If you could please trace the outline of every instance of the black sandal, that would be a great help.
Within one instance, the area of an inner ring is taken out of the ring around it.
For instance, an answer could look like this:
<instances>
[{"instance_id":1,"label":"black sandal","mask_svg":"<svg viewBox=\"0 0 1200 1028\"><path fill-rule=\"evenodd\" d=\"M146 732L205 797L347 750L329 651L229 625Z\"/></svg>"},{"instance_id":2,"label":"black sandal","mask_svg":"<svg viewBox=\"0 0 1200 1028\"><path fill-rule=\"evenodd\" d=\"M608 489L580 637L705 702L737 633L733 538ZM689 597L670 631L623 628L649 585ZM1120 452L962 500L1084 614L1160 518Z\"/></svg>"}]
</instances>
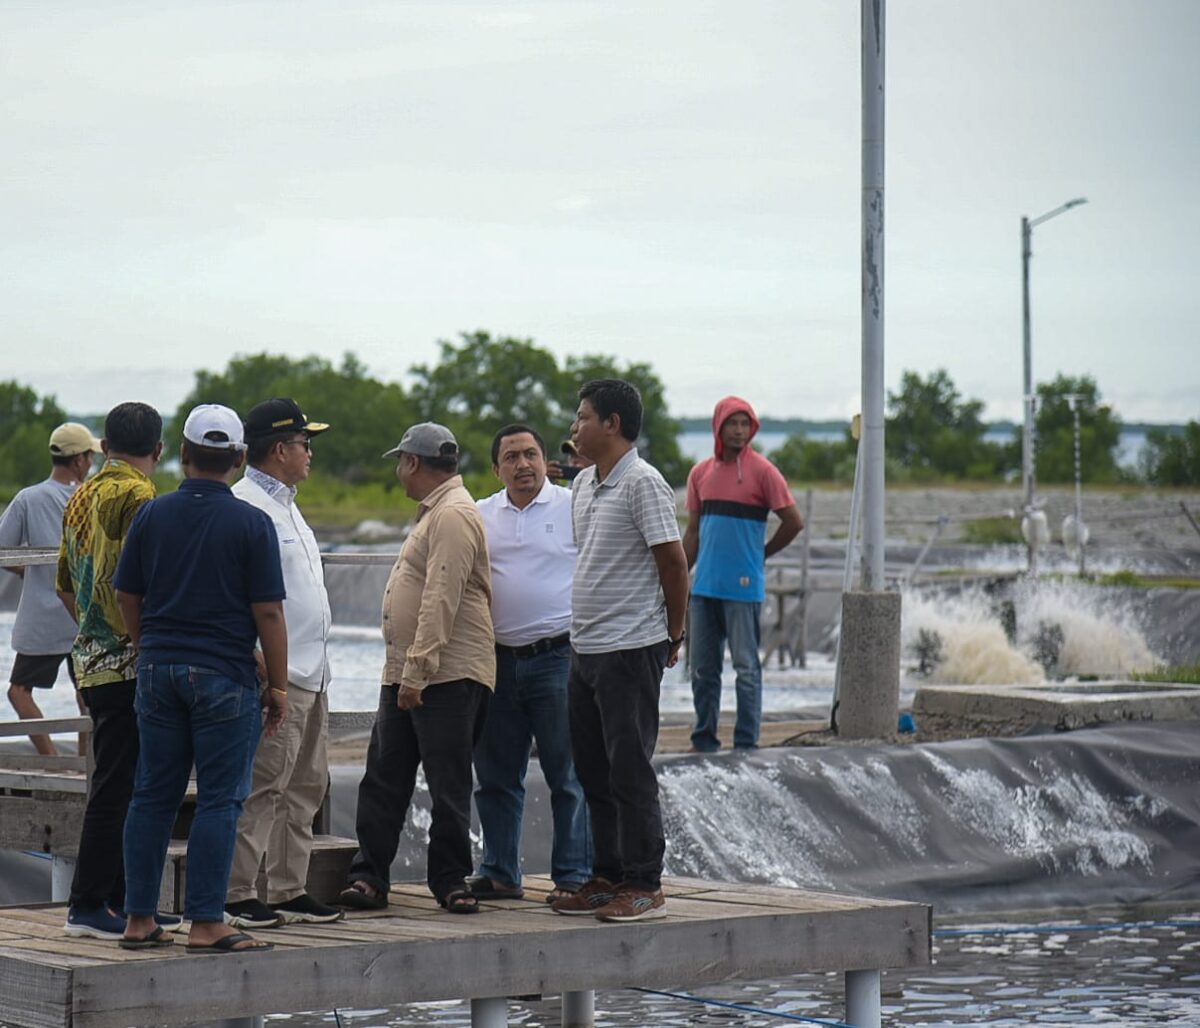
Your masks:
<instances>
[{"instance_id":1,"label":"black sandal","mask_svg":"<svg viewBox=\"0 0 1200 1028\"><path fill-rule=\"evenodd\" d=\"M388 904L387 894L383 892L377 892L372 895L357 886L364 883L356 882L341 892L334 901L336 905L355 910L378 910L386 908Z\"/></svg>"},{"instance_id":2,"label":"black sandal","mask_svg":"<svg viewBox=\"0 0 1200 1028\"><path fill-rule=\"evenodd\" d=\"M479 899L466 888L459 888L452 891L439 900L440 905L449 913L456 914L475 914L480 912Z\"/></svg>"}]
</instances>

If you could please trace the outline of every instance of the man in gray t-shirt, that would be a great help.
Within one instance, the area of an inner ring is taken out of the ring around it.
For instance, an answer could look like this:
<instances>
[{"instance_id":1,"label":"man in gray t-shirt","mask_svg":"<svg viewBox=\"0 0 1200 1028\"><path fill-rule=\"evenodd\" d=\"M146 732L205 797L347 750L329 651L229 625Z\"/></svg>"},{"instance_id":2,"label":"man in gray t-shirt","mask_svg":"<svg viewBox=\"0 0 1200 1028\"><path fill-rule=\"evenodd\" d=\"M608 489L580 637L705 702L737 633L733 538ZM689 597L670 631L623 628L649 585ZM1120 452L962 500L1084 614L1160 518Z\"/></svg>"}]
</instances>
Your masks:
<instances>
[{"instance_id":1,"label":"man in gray t-shirt","mask_svg":"<svg viewBox=\"0 0 1200 1028\"><path fill-rule=\"evenodd\" d=\"M674 494L659 472L639 457L634 444L642 422L642 402L636 387L622 380L604 379L584 384L572 436L581 454L595 462L578 475L573 486L572 521L579 553L573 586L568 704L573 757L591 815L594 848L593 877L575 893L552 903L555 913L620 922L659 917L665 914L661 880L665 844L653 756L657 740L659 695L663 669L675 665L684 636L689 574L676 518Z\"/></svg>"},{"instance_id":2,"label":"man in gray t-shirt","mask_svg":"<svg viewBox=\"0 0 1200 1028\"><path fill-rule=\"evenodd\" d=\"M69 654L78 628L55 592L55 567L54 563L5 568L22 579L22 589L12 633L12 644L16 653L10 678L8 698L21 719L42 718L42 712L33 697L33 688L52 688L57 679L60 664L66 660L69 675L73 676ZM31 547L57 547L61 541L63 510L76 487L87 475L100 444L85 426L68 422L55 429L48 440L52 463L51 477L18 493L0 517L0 548ZM48 735L29 736L40 754L54 755L58 752ZM80 733L80 756L86 752L86 734Z\"/></svg>"}]
</instances>

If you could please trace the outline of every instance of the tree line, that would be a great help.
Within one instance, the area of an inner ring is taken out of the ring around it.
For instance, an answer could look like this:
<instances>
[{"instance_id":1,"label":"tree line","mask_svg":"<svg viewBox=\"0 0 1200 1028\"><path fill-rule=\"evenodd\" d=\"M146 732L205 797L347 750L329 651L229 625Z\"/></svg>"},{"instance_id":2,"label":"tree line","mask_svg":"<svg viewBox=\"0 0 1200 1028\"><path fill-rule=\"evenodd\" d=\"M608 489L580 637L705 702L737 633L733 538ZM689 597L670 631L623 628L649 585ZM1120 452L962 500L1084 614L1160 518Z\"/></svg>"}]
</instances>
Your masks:
<instances>
[{"instance_id":1,"label":"tree line","mask_svg":"<svg viewBox=\"0 0 1200 1028\"><path fill-rule=\"evenodd\" d=\"M578 387L590 378L622 376L642 390L646 413L639 449L675 485L683 485L690 465L677 444L681 423L669 413L664 384L648 362L624 362L598 353L559 358L527 339L476 331L439 343L439 361L408 368L408 385L375 379L353 353L346 353L338 364L317 356L297 358L265 353L235 357L222 372L198 371L188 394L173 413L165 411L167 440L178 440L186 413L198 402L222 402L243 413L259 400L273 396L293 396L313 419L331 422L335 429L320 437L319 475L352 486L394 487L393 467L378 455L393 445L408 424L428 419L448 424L461 442L464 474L475 488L490 489L490 440L497 427L512 421L528 423L542 432L553 455L573 420ZM945 369L924 376L908 370L887 400L886 457L888 478L893 481L998 481L1020 474L1021 430L1009 441L988 440L982 401L963 397ZM1111 485L1137 477L1162 486L1200 485L1200 422L1192 421L1181 431L1151 428L1136 473L1117 463L1122 423L1090 377L1061 376L1037 386L1036 471L1041 483L1070 482L1074 474L1074 418L1066 396L1078 397L1084 482ZM0 383L0 491L7 494L44 476L48 432L68 417L53 396L39 397L32 389L12 381ZM844 438L824 441L796 433L770 455L792 482L852 480L856 445L847 428Z\"/></svg>"}]
</instances>

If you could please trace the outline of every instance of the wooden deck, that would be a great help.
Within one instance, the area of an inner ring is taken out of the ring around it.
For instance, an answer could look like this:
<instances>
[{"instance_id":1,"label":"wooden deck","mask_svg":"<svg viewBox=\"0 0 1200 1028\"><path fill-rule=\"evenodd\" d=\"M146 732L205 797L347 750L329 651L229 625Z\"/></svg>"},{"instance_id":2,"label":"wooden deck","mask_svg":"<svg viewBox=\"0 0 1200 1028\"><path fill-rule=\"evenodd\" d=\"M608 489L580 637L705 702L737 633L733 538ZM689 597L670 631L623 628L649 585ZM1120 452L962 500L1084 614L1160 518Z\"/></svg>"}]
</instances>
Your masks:
<instances>
[{"instance_id":1,"label":"wooden deck","mask_svg":"<svg viewBox=\"0 0 1200 1028\"><path fill-rule=\"evenodd\" d=\"M688 987L736 978L751 980L803 972L864 971L928 965L930 958L930 907L921 904L859 898L821 892L676 879L666 881L668 915L660 920L622 925L556 915L543 902L549 879L531 878L524 901L485 904L479 916L451 916L438 908L423 885L394 886L387 911L351 914L341 923L257 933L277 944L270 954L189 955L181 937L172 949L129 953L113 943L64 936L62 906L0 908L0 1023L31 1028L124 1028L129 1025L176 1024L277 1013L386 1006L422 1001L460 999L494 1003L496 997L565 993L630 986Z\"/></svg>"}]
</instances>

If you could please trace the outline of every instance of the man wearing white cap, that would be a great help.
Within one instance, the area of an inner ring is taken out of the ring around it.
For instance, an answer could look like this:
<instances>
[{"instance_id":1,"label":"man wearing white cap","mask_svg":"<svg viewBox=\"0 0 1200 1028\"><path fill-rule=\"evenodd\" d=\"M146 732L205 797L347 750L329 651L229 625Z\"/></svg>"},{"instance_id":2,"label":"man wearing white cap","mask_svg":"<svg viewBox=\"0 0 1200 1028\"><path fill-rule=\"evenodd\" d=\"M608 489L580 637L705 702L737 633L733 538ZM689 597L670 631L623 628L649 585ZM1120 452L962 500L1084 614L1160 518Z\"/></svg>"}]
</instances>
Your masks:
<instances>
[{"instance_id":1,"label":"man wearing white cap","mask_svg":"<svg viewBox=\"0 0 1200 1028\"><path fill-rule=\"evenodd\" d=\"M184 425L181 464L187 477L177 490L142 507L131 526L114 581L121 613L138 653L137 710L141 751L124 834L127 925L120 946L135 950L171 944L171 938L155 923L155 912L170 834L194 762L197 782L197 806L188 841L188 878L184 914L191 923L187 948L212 952L258 952L271 947L224 923L224 908L238 820L250 787L254 753L263 727L262 708L266 707L266 732L273 736L286 714L287 640L282 603L285 593L276 530L267 514L235 497L228 484L244 461L243 423L230 408L207 403L192 410ZM261 692L254 655L259 642L267 675L267 690Z\"/></svg>"},{"instance_id":2,"label":"man wearing white cap","mask_svg":"<svg viewBox=\"0 0 1200 1028\"><path fill-rule=\"evenodd\" d=\"M33 689L53 687L64 659L73 684L74 671L69 654L78 627L56 596L53 567L48 565L5 568L24 580L11 637L15 654L7 696L20 719L38 719L44 716L33 696ZM23 547L58 547L62 536L62 517L69 499L90 471L95 453L100 452L101 444L84 425L69 422L56 427L48 440L52 465L50 477L17 493L0 518L0 548ZM37 752L53 757L58 751L48 735L30 735ZM87 734L80 732L79 755L85 755ZM76 696L81 713L87 713L80 694Z\"/></svg>"}]
</instances>

